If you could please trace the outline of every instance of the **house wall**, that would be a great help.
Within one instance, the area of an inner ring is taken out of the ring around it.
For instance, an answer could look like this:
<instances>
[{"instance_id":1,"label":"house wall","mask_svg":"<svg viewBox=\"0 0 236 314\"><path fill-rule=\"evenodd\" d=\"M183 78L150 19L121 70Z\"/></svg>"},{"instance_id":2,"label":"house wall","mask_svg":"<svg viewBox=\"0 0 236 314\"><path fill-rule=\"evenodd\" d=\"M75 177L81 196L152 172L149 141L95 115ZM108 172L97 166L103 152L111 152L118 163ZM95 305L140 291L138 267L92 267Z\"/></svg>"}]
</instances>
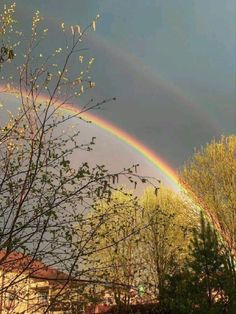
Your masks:
<instances>
[{"instance_id":1,"label":"house wall","mask_svg":"<svg viewBox=\"0 0 236 314\"><path fill-rule=\"evenodd\" d=\"M48 281L44 281L36 282L34 279L30 278L24 274L13 272L9 272L5 273L4 271L0 270L0 314L18 314L22 313L27 314L37 313L38 314L43 313L44 304L40 300L40 292L44 290L49 291L49 285Z\"/></svg>"},{"instance_id":2,"label":"house wall","mask_svg":"<svg viewBox=\"0 0 236 314\"><path fill-rule=\"evenodd\" d=\"M61 285L54 281L52 285L48 280L38 280L34 278L30 278L26 273L22 274L15 272L4 272L0 269L0 314L39 314L44 313L46 307L48 306L50 298L57 296L57 305L53 306L52 310L49 311L50 314L79 314L77 309L74 313L71 309L72 300L74 302L78 301L78 305L81 304L81 296L75 287L73 288L69 287L65 289L63 294L58 297L57 294L61 289Z\"/></svg>"}]
</instances>

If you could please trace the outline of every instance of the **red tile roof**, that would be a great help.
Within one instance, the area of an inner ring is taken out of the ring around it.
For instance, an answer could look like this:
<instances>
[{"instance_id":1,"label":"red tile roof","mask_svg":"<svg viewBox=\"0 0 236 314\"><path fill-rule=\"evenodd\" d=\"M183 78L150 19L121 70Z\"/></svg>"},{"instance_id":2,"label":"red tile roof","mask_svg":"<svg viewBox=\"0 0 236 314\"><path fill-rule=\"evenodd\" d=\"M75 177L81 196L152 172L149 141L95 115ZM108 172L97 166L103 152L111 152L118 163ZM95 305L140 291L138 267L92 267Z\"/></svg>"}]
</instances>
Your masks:
<instances>
[{"instance_id":1,"label":"red tile roof","mask_svg":"<svg viewBox=\"0 0 236 314\"><path fill-rule=\"evenodd\" d=\"M12 252L7 254L3 249L0 253L0 268L8 272L21 272L28 275L28 276L36 279L47 280L64 280L68 278L68 275L52 267L46 265L42 262L34 259L33 258L18 252Z\"/></svg>"}]
</instances>

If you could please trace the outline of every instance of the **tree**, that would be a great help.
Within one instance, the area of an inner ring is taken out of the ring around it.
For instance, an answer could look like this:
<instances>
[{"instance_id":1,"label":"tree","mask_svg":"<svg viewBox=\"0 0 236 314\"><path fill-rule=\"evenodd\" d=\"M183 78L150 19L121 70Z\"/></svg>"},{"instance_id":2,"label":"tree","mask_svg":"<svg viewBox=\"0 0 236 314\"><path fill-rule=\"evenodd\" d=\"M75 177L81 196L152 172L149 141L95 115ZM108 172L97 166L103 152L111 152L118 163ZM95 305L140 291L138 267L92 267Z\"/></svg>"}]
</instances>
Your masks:
<instances>
[{"instance_id":1,"label":"tree","mask_svg":"<svg viewBox=\"0 0 236 314\"><path fill-rule=\"evenodd\" d=\"M182 198L169 190L162 186L156 195L154 189L150 188L146 190L143 196L135 201L130 193L124 192L126 191L113 193L110 202L103 201L96 204L94 212L88 215L94 223L103 220L103 226L99 230L95 238L94 247L90 250L94 252L90 258L92 264L88 267L94 269L93 278L106 278L107 282L112 284L107 289L112 290L117 305L121 307L129 305L131 300L130 287L136 291L136 298L139 293L142 301L150 301L156 298L160 303L164 301L164 291L166 283L166 277L177 273L186 257L188 253L188 246L190 238L190 226L196 221L196 217L189 211L188 206Z\"/></svg>"},{"instance_id":2,"label":"tree","mask_svg":"<svg viewBox=\"0 0 236 314\"><path fill-rule=\"evenodd\" d=\"M164 290L166 282L166 276L175 274L188 253L188 246L190 238L190 227L196 222L196 218L193 212L190 211L189 207L181 197L168 189L161 186L156 196L150 188L144 194L141 203L143 207L143 219L149 226L144 235L144 241L143 254L147 271L147 282L149 283L154 294L160 303L164 301Z\"/></svg>"},{"instance_id":3,"label":"tree","mask_svg":"<svg viewBox=\"0 0 236 314\"><path fill-rule=\"evenodd\" d=\"M167 277L167 283L165 292L166 298L166 306L174 313L222 313L226 312L235 313L235 289L233 284L228 262L230 254L220 240L217 233L214 229L201 213L200 228L194 228L190 246L190 252L188 257L184 262L178 273Z\"/></svg>"},{"instance_id":4,"label":"tree","mask_svg":"<svg viewBox=\"0 0 236 314\"><path fill-rule=\"evenodd\" d=\"M191 273L190 277L192 281L192 296L194 300L199 306L199 313L215 313L217 312L222 313L222 309L226 300L226 296L224 292L224 269L225 263L224 248L218 239L216 231L211 227L210 222L206 223L202 214L201 215L201 221L200 230L194 230L194 235L191 246L191 259L188 264Z\"/></svg>"},{"instance_id":5,"label":"tree","mask_svg":"<svg viewBox=\"0 0 236 314\"><path fill-rule=\"evenodd\" d=\"M180 174L180 178L184 185L188 186L189 190L193 191L198 202L199 199L202 206L227 243L229 248L235 255L236 245L236 206L236 160L235 156L236 148L236 138L235 134L230 136L222 136L218 143L214 140L209 144L195 152L194 156L186 163Z\"/></svg>"},{"instance_id":6,"label":"tree","mask_svg":"<svg viewBox=\"0 0 236 314\"><path fill-rule=\"evenodd\" d=\"M91 250L94 252L90 258L91 262L91 266L94 270L93 278L104 279L108 282L108 288L111 292L119 310L122 311L121 308L126 307L130 304L131 298L130 289L134 288L138 289L138 285L142 283L142 273L145 267L142 258L142 251L140 247L142 240L142 236L147 227L142 220L141 207L131 193L124 190L112 193L111 200L108 202L104 200L96 204L94 212L88 214L90 219L96 224L100 221L103 221L103 225L99 230L94 238L94 248Z\"/></svg>"},{"instance_id":7,"label":"tree","mask_svg":"<svg viewBox=\"0 0 236 314\"><path fill-rule=\"evenodd\" d=\"M95 29L96 19L82 31L79 26L72 26L70 36L63 22L60 29L67 37L64 48L58 48L44 58L39 49L41 38L47 35L47 29L42 29L40 13L36 12L32 21L32 36L25 51L20 46L15 54L23 57L23 64L14 65L12 77L5 75L7 79L6 90L16 95L19 105L19 111L15 114L10 113L8 121L0 130L0 251L4 253L0 259L0 269L8 262L14 252L18 252L20 257L16 262L20 263L20 276L17 272L7 284L2 286L0 291L2 295L12 287L37 273L37 268L47 267L58 270L64 274L60 279L60 284L44 311L49 311L57 300L63 298L63 293L68 294L67 286L72 282L80 282L84 279L90 278L89 273L82 270L79 265L85 264L92 253L90 244L99 230L103 225L103 220L95 222L86 218L86 212L93 209L94 204L100 199L111 200L111 191L117 189L116 183L122 175L131 180L144 180L135 173L136 166L132 166L117 173L112 174L102 164L91 168L87 162L82 162L76 168L71 165L70 159L72 153L82 150L90 150L95 141L93 137L89 143L82 143L79 139L79 123L85 123L81 116L84 112L98 107L106 102L94 104L91 98L81 109L81 113L73 115L64 114L59 110L67 102L79 97L88 89L95 87L88 74L94 59L78 58L78 54L83 53L84 49L81 44L89 29ZM71 72L71 65L78 65L78 73ZM18 296L21 300L29 298L26 294ZM78 235L78 229L82 230L83 234ZM79 66L83 66L83 71L79 71ZM16 58L15 63L21 60Z\"/></svg>"}]
</instances>

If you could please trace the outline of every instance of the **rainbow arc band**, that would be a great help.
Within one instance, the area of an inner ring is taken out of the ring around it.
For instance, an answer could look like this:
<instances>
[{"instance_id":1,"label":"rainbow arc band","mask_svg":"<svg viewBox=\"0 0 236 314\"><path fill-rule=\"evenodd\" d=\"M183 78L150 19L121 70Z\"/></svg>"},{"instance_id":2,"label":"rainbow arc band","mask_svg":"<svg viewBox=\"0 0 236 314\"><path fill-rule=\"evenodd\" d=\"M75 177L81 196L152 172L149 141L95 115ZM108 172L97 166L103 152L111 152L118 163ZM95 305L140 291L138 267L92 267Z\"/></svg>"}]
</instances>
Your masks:
<instances>
[{"instance_id":1,"label":"rainbow arc band","mask_svg":"<svg viewBox=\"0 0 236 314\"><path fill-rule=\"evenodd\" d=\"M120 129L106 120L99 117L89 112L84 112L81 116L88 120L92 122L97 126L113 135L120 140L124 142L130 146L143 156L154 165L171 180L172 183L177 187L179 191L183 193L187 201L192 205L195 210L202 211L208 218L211 222L213 226L217 229L223 241L230 243L230 241L226 233L222 229L216 216L207 207L204 203L202 199L198 197L187 183L180 181L177 172L172 168L162 159L155 153L141 142L126 132ZM81 109L77 108L70 104L66 104L62 106L62 109L70 113L76 114L81 112Z\"/></svg>"},{"instance_id":2,"label":"rainbow arc band","mask_svg":"<svg viewBox=\"0 0 236 314\"><path fill-rule=\"evenodd\" d=\"M50 101L53 107L57 110L63 111L69 115L76 116L83 118L88 121L90 121L100 128L116 137L116 138L130 146L154 165L172 182L175 187L181 189L185 188L179 183L177 174L175 170L166 162L150 149L141 142L131 135L124 131L119 128L110 122L104 119L93 114L88 110L84 110L73 104L59 102L61 101L59 99L57 103L55 100L50 100L50 98L45 95L41 94L34 99L37 103L41 103L47 106ZM18 95L20 91L16 88L12 88L10 93L8 92L6 87L1 86L1 88L6 95ZM26 93L23 91L23 97L27 97Z\"/></svg>"},{"instance_id":3,"label":"rainbow arc band","mask_svg":"<svg viewBox=\"0 0 236 314\"><path fill-rule=\"evenodd\" d=\"M172 183L179 187L178 179L177 175L174 169L173 169L163 160L158 156L150 149L143 144L134 137L106 120L95 115L89 112L81 113L81 117L85 118L85 119L90 121L100 128L111 134L123 142L130 146L140 154L142 155L154 165L170 179ZM60 108L64 111L74 114L78 113L79 115L81 110L69 104L65 104Z\"/></svg>"},{"instance_id":4,"label":"rainbow arc band","mask_svg":"<svg viewBox=\"0 0 236 314\"><path fill-rule=\"evenodd\" d=\"M182 181L180 182L176 171L155 153L141 142L131 135L124 131L119 128L110 122L106 120L76 106L71 104L58 102L58 103L53 102L51 106L54 106L55 110L61 110L69 115L78 116L86 120L90 121L100 128L111 134L123 142L130 146L135 150L142 155L149 161L159 169L173 184L179 191L183 193L186 199L195 210L201 211L207 216L211 223L218 232L223 242L230 243L230 239L226 233L221 227L217 218L207 207L204 203L202 199L198 197L186 183ZM43 95L37 96L37 102L47 105L50 101L48 97ZM5 94L12 95L12 93L5 92ZM236 253L234 250L233 254L236 258ZM16 89L13 94L18 92Z\"/></svg>"}]
</instances>

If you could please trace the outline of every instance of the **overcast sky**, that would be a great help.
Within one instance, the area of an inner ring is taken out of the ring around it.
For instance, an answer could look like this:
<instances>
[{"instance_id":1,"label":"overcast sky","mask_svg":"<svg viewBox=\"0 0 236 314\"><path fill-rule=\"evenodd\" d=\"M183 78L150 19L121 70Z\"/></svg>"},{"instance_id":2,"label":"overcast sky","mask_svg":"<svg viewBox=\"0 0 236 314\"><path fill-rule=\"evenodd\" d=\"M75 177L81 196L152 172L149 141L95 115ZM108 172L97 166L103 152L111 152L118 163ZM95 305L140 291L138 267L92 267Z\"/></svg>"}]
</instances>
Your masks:
<instances>
[{"instance_id":1,"label":"overcast sky","mask_svg":"<svg viewBox=\"0 0 236 314\"><path fill-rule=\"evenodd\" d=\"M194 147L198 147L223 133L228 134L236 132L236 7L235 0L114 0L20 0L15 2L20 10L19 18L21 23L26 24L32 10L39 9L50 23L58 23L63 20L69 24L78 24L86 26L99 12L101 16L96 33L90 34L86 44L90 49L89 54L95 56L93 75L97 85L95 94L98 100L112 96L117 96L117 102L107 106L97 114L108 120L137 138L150 148L173 167L180 167L193 152ZM121 147L127 160L133 159L133 154L129 155L129 148ZM116 147L120 143L114 140ZM109 156L108 150L105 155Z\"/></svg>"}]
</instances>

